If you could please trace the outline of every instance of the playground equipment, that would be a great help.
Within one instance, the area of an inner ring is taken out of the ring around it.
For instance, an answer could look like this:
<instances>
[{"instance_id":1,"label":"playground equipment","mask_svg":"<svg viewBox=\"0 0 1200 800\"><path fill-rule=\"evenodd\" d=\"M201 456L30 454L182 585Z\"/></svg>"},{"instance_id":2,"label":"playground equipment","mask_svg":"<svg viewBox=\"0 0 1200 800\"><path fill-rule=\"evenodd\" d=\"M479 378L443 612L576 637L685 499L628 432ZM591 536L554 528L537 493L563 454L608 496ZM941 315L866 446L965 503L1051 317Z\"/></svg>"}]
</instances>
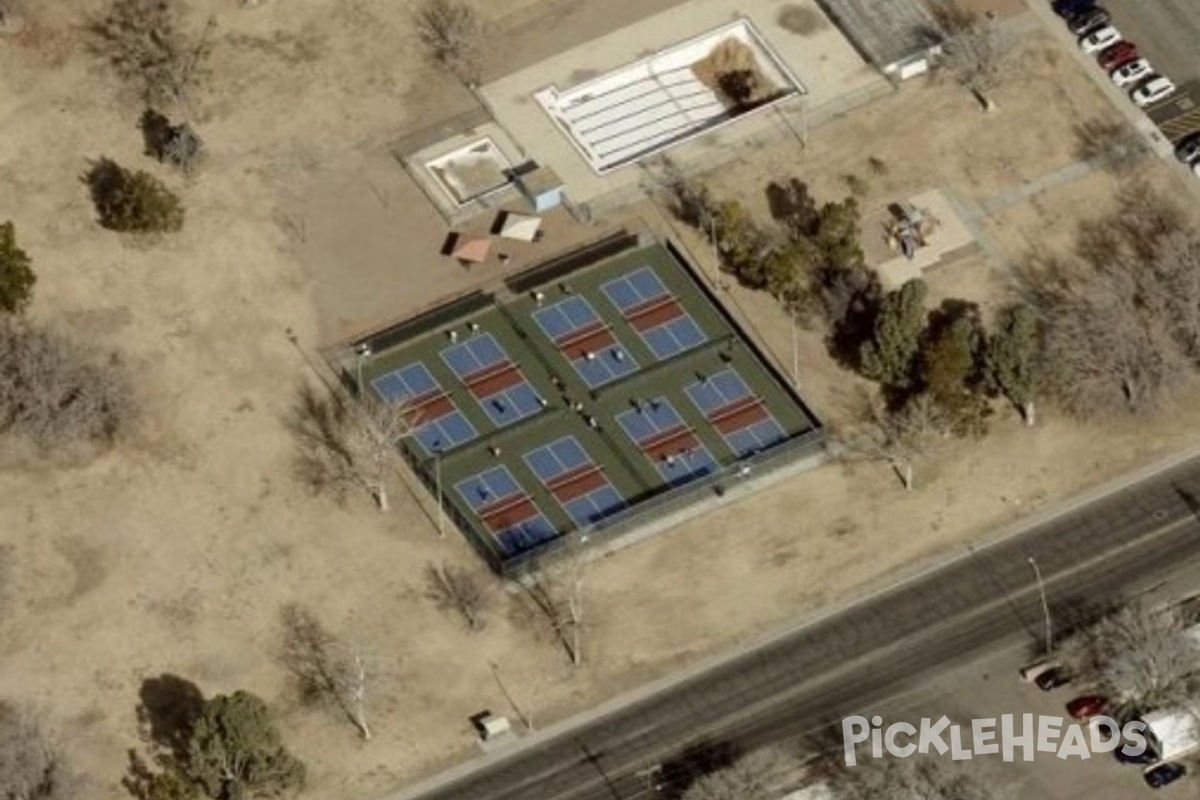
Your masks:
<instances>
[{"instance_id":1,"label":"playground equipment","mask_svg":"<svg viewBox=\"0 0 1200 800\"><path fill-rule=\"evenodd\" d=\"M893 204L888 207L892 217L885 225L887 242L890 249L901 252L907 259L912 260L918 248L926 246L928 238L939 225L939 221L926 209L921 209L907 201Z\"/></svg>"}]
</instances>

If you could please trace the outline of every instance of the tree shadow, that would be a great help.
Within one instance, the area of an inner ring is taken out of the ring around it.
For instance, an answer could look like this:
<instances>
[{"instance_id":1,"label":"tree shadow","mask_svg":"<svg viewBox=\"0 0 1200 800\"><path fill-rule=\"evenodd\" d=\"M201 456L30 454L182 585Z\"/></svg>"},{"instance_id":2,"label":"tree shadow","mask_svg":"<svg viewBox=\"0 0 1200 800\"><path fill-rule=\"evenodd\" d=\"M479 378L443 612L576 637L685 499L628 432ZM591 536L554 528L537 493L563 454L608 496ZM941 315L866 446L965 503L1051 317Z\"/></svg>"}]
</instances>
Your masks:
<instances>
[{"instance_id":1,"label":"tree shadow","mask_svg":"<svg viewBox=\"0 0 1200 800\"><path fill-rule=\"evenodd\" d=\"M740 747L730 742L715 742L702 740L685 749L675 757L663 761L659 778L659 793L670 798L680 798L692 784L704 776L732 766L743 754Z\"/></svg>"},{"instance_id":2,"label":"tree shadow","mask_svg":"<svg viewBox=\"0 0 1200 800\"><path fill-rule=\"evenodd\" d=\"M81 180L88 188L92 202L103 223L107 218L106 209L110 206L112 199L122 188L125 180L124 173L118 164L110 158L102 157L90 162L88 170L81 176Z\"/></svg>"},{"instance_id":3,"label":"tree shadow","mask_svg":"<svg viewBox=\"0 0 1200 800\"><path fill-rule=\"evenodd\" d=\"M157 677L144 680L139 691L140 703L137 709L138 721L149 740L167 750L179 760L187 758L188 740L195 722L203 711L204 697L200 689L192 682L173 674L165 673Z\"/></svg>"},{"instance_id":4,"label":"tree shadow","mask_svg":"<svg viewBox=\"0 0 1200 800\"><path fill-rule=\"evenodd\" d=\"M151 108L146 108L139 120L138 127L142 134L145 154L159 161L163 161L169 144L176 133L167 116Z\"/></svg>"},{"instance_id":5,"label":"tree shadow","mask_svg":"<svg viewBox=\"0 0 1200 800\"><path fill-rule=\"evenodd\" d=\"M810 237L816 235L820 226L820 211L806 183L794 177L784 182L774 180L768 184L765 190L770 216L777 222L787 227L793 237Z\"/></svg>"}]
</instances>

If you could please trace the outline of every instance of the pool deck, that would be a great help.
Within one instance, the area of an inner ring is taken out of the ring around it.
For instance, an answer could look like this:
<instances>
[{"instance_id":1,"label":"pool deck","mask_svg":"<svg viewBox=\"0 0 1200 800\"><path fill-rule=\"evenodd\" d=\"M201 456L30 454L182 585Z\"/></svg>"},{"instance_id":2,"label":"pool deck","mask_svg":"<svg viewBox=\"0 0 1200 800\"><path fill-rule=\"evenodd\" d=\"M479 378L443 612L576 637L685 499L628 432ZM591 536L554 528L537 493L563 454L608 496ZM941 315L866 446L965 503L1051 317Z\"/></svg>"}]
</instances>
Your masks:
<instances>
[{"instance_id":1,"label":"pool deck","mask_svg":"<svg viewBox=\"0 0 1200 800\"><path fill-rule=\"evenodd\" d=\"M563 180L570 198L578 204L588 204L599 197L637 189L643 173L634 164L599 175L533 97L536 92L553 85L562 91L746 16L762 39L806 90L804 95L786 101L777 107L793 117L803 109L815 109L840 101L844 96L878 89L886 80L864 60L812 0L797 0L786 5L807 9L818 22L810 33L797 34L781 26L778 19L786 7L777 0L695 0L687 5L648 18L638 23L559 54L483 86L479 92L497 120L512 135L529 158L553 168ZM762 134L777 135L784 124L776 112L764 108L666 151L682 162L725 161L722 152L737 142Z\"/></svg>"}]
</instances>

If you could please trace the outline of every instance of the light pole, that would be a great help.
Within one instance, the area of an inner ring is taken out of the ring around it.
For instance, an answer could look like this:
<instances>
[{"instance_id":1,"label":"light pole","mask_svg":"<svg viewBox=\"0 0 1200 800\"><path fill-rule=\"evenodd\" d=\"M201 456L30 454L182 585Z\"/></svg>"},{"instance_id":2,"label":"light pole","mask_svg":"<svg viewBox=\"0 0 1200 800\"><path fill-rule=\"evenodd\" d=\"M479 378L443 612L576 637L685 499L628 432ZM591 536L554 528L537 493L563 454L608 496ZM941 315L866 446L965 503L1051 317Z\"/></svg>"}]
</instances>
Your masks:
<instances>
[{"instance_id":1,"label":"light pole","mask_svg":"<svg viewBox=\"0 0 1200 800\"><path fill-rule=\"evenodd\" d=\"M363 363L371 354L371 349L368 343L363 342L355 346L354 350L356 357L356 384L355 388L360 400L363 396L362 375Z\"/></svg>"},{"instance_id":2,"label":"light pole","mask_svg":"<svg viewBox=\"0 0 1200 800\"><path fill-rule=\"evenodd\" d=\"M443 500L442 475L441 465L442 447L439 441L434 451L435 465L435 478L437 501L437 528L439 538L444 538L444 523Z\"/></svg>"},{"instance_id":3,"label":"light pole","mask_svg":"<svg viewBox=\"0 0 1200 800\"><path fill-rule=\"evenodd\" d=\"M718 216L712 209L706 209L705 214L708 220L709 236L714 258L714 273L713 280L719 290L723 287L723 282L721 277L722 263L719 242L717 234L718 222Z\"/></svg>"},{"instance_id":4,"label":"light pole","mask_svg":"<svg viewBox=\"0 0 1200 800\"><path fill-rule=\"evenodd\" d=\"M1046 654L1049 655L1052 650L1052 621L1042 574L1036 560L1032 555L1027 558L1029 564L1033 570L1036 580L1039 592L1044 617L1045 633L1045 646Z\"/></svg>"},{"instance_id":5,"label":"light pole","mask_svg":"<svg viewBox=\"0 0 1200 800\"><path fill-rule=\"evenodd\" d=\"M793 303L791 309L791 334L792 356L792 381L794 389L799 390L799 359L798 342L797 319L797 313L795 304Z\"/></svg>"}]
</instances>

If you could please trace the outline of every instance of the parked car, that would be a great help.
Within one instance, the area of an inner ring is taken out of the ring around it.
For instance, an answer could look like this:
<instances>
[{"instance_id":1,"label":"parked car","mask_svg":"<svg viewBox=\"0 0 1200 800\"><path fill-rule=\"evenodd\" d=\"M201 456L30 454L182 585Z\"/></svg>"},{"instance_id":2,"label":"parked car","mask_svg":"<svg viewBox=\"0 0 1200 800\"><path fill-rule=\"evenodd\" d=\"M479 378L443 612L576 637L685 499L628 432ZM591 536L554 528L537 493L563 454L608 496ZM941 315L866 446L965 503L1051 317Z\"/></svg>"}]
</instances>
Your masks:
<instances>
[{"instance_id":1,"label":"parked car","mask_svg":"<svg viewBox=\"0 0 1200 800\"><path fill-rule=\"evenodd\" d=\"M1110 77L1116 86L1121 87L1130 86L1137 83L1153 74L1153 69L1149 61L1144 58L1135 58L1110 71Z\"/></svg>"},{"instance_id":2,"label":"parked car","mask_svg":"<svg viewBox=\"0 0 1200 800\"><path fill-rule=\"evenodd\" d=\"M1200 131L1196 131L1186 136L1177 143L1175 150L1175 154L1178 160L1185 164L1200 163Z\"/></svg>"},{"instance_id":3,"label":"parked car","mask_svg":"<svg viewBox=\"0 0 1200 800\"><path fill-rule=\"evenodd\" d=\"M1032 683L1044 691L1049 691L1069 683L1071 678L1063 666L1054 662L1047 661L1037 663L1021 669L1021 677L1025 682Z\"/></svg>"},{"instance_id":4,"label":"parked car","mask_svg":"<svg viewBox=\"0 0 1200 800\"><path fill-rule=\"evenodd\" d=\"M1061 17L1067 18L1082 13L1095 5L1095 0L1055 0L1052 4L1052 10Z\"/></svg>"},{"instance_id":5,"label":"parked car","mask_svg":"<svg viewBox=\"0 0 1200 800\"><path fill-rule=\"evenodd\" d=\"M1123 742L1113 752L1114 757L1121 763L1143 765L1151 764L1155 761L1156 757L1152 751L1148 748L1143 749L1142 751L1131 755L1124 752L1124 748L1127 742Z\"/></svg>"},{"instance_id":6,"label":"parked car","mask_svg":"<svg viewBox=\"0 0 1200 800\"><path fill-rule=\"evenodd\" d=\"M1143 775L1145 781L1151 788L1160 788L1174 782L1186 774L1186 768L1182 765L1175 763L1168 762L1153 766L1145 771Z\"/></svg>"},{"instance_id":7,"label":"parked car","mask_svg":"<svg viewBox=\"0 0 1200 800\"><path fill-rule=\"evenodd\" d=\"M1175 84L1169 79L1163 76L1155 75L1138 86L1131 94L1133 101L1140 107L1145 107L1165 99L1173 94L1176 90Z\"/></svg>"},{"instance_id":8,"label":"parked car","mask_svg":"<svg viewBox=\"0 0 1200 800\"><path fill-rule=\"evenodd\" d=\"M1072 15L1068 19L1068 27L1073 34L1081 36L1101 27L1108 25L1111 20L1111 16L1107 10L1098 6L1093 6L1085 10Z\"/></svg>"},{"instance_id":9,"label":"parked car","mask_svg":"<svg viewBox=\"0 0 1200 800\"><path fill-rule=\"evenodd\" d=\"M1066 710L1071 717L1078 720L1086 720L1107 713L1110 707L1110 703L1107 697L1096 695L1086 695L1075 698L1066 705Z\"/></svg>"},{"instance_id":10,"label":"parked car","mask_svg":"<svg viewBox=\"0 0 1200 800\"><path fill-rule=\"evenodd\" d=\"M1101 51L1097 57L1098 64L1104 69L1109 71L1139 58L1137 47L1134 43L1127 41L1121 41Z\"/></svg>"},{"instance_id":11,"label":"parked car","mask_svg":"<svg viewBox=\"0 0 1200 800\"><path fill-rule=\"evenodd\" d=\"M1122 41L1122 34L1114 27L1109 25L1100 28L1080 38L1079 43L1080 48L1086 53L1094 53L1105 49L1118 42Z\"/></svg>"}]
</instances>

